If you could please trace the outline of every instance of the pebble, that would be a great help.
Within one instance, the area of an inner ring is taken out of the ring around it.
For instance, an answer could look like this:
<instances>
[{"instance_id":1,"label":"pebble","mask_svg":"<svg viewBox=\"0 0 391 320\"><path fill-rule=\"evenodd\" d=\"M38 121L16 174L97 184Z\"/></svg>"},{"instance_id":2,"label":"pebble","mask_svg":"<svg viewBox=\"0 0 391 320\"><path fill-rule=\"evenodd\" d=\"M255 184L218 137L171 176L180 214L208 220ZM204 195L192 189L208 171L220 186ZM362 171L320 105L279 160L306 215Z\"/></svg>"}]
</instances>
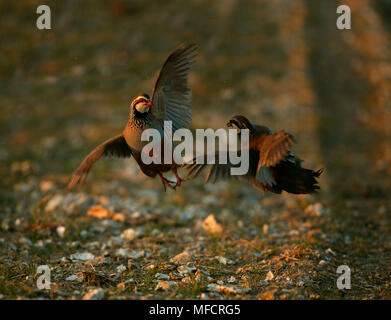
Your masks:
<instances>
[{"instance_id":1,"label":"pebble","mask_svg":"<svg viewBox=\"0 0 391 320\"><path fill-rule=\"evenodd\" d=\"M45 210L45 211L50 212L55 210L63 201L63 196L59 194L56 194L55 196L50 199L46 205Z\"/></svg>"},{"instance_id":2,"label":"pebble","mask_svg":"<svg viewBox=\"0 0 391 320\"><path fill-rule=\"evenodd\" d=\"M88 293L83 296L82 300L102 300L104 297L104 290L101 288L94 288L96 289L91 289Z\"/></svg>"},{"instance_id":3,"label":"pebble","mask_svg":"<svg viewBox=\"0 0 391 320\"><path fill-rule=\"evenodd\" d=\"M182 278L181 282L185 283L188 284L186 283L191 283L192 281L191 277L187 276L183 278Z\"/></svg>"},{"instance_id":4,"label":"pebble","mask_svg":"<svg viewBox=\"0 0 391 320\"><path fill-rule=\"evenodd\" d=\"M32 241L29 239L25 237L21 237L19 240L20 245L21 244L32 245Z\"/></svg>"},{"instance_id":5,"label":"pebble","mask_svg":"<svg viewBox=\"0 0 391 320\"><path fill-rule=\"evenodd\" d=\"M40 182L40 188L42 192L46 192L49 191L55 187L54 183L52 181L44 180Z\"/></svg>"},{"instance_id":6,"label":"pebble","mask_svg":"<svg viewBox=\"0 0 391 320\"><path fill-rule=\"evenodd\" d=\"M104 207L100 205L94 205L89 208L87 212L87 215L98 219L108 219L110 216L110 212Z\"/></svg>"},{"instance_id":7,"label":"pebble","mask_svg":"<svg viewBox=\"0 0 391 320\"><path fill-rule=\"evenodd\" d=\"M207 289L209 291L215 292L219 292L223 294L229 295L229 294L233 295L245 293L250 291L252 289L248 288L244 288L244 289L231 286L227 286L214 284L208 284Z\"/></svg>"},{"instance_id":8,"label":"pebble","mask_svg":"<svg viewBox=\"0 0 391 320\"><path fill-rule=\"evenodd\" d=\"M223 228L216 220L213 214L210 214L203 222L203 230L207 232L208 234L215 235L221 234L223 232Z\"/></svg>"},{"instance_id":9,"label":"pebble","mask_svg":"<svg viewBox=\"0 0 391 320\"><path fill-rule=\"evenodd\" d=\"M73 281L77 280L81 281L82 280L82 276L80 275L73 275L69 276L64 280L69 281Z\"/></svg>"},{"instance_id":10,"label":"pebble","mask_svg":"<svg viewBox=\"0 0 391 320\"><path fill-rule=\"evenodd\" d=\"M127 229L122 232L120 237L126 240L130 241L134 240L137 236L137 234L135 230L131 228L130 228L128 229Z\"/></svg>"},{"instance_id":11,"label":"pebble","mask_svg":"<svg viewBox=\"0 0 391 320\"><path fill-rule=\"evenodd\" d=\"M126 270L126 266L125 265L121 265L117 267L116 270L118 273L121 273L125 271Z\"/></svg>"},{"instance_id":12,"label":"pebble","mask_svg":"<svg viewBox=\"0 0 391 320\"><path fill-rule=\"evenodd\" d=\"M166 291L170 290L172 288L177 285L176 282L172 281L159 281L155 288L155 291L160 291L158 290Z\"/></svg>"},{"instance_id":13,"label":"pebble","mask_svg":"<svg viewBox=\"0 0 391 320\"><path fill-rule=\"evenodd\" d=\"M305 213L316 216L320 216L325 212L324 208L322 204L318 202L319 203L312 204L306 207L305 212Z\"/></svg>"},{"instance_id":14,"label":"pebble","mask_svg":"<svg viewBox=\"0 0 391 320\"><path fill-rule=\"evenodd\" d=\"M226 265L228 264L232 264L235 262L233 261L228 259L222 256L216 256L215 259L216 259L220 262L219 263Z\"/></svg>"},{"instance_id":15,"label":"pebble","mask_svg":"<svg viewBox=\"0 0 391 320\"><path fill-rule=\"evenodd\" d=\"M122 232L120 237L123 239L130 241L132 241L136 238L144 234L144 229L142 228L137 228L136 230L132 228L128 228L130 229L127 229Z\"/></svg>"},{"instance_id":16,"label":"pebble","mask_svg":"<svg viewBox=\"0 0 391 320\"><path fill-rule=\"evenodd\" d=\"M88 252L78 253L80 252L76 253L75 253L70 256L70 259L75 260L85 261L89 261L93 259L94 259L95 256L92 254Z\"/></svg>"},{"instance_id":17,"label":"pebble","mask_svg":"<svg viewBox=\"0 0 391 320\"><path fill-rule=\"evenodd\" d=\"M67 229L63 226L58 226L56 229L56 231L59 237L62 238L64 237L66 230Z\"/></svg>"},{"instance_id":18,"label":"pebble","mask_svg":"<svg viewBox=\"0 0 391 320\"><path fill-rule=\"evenodd\" d=\"M170 279L169 275L161 273L157 273L155 274L155 278L156 278L160 280L168 280Z\"/></svg>"},{"instance_id":19,"label":"pebble","mask_svg":"<svg viewBox=\"0 0 391 320\"><path fill-rule=\"evenodd\" d=\"M116 221L121 222L125 222L126 219L124 214L120 213L114 213L112 217L113 220Z\"/></svg>"},{"instance_id":20,"label":"pebble","mask_svg":"<svg viewBox=\"0 0 391 320\"><path fill-rule=\"evenodd\" d=\"M265 281L270 281L274 279L274 275L272 271L268 271L267 275L266 273Z\"/></svg>"},{"instance_id":21,"label":"pebble","mask_svg":"<svg viewBox=\"0 0 391 320\"><path fill-rule=\"evenodd\" d=\"M128 258L137 259L143 257L145 254L144 250L139 250L141 251L134 251L130 252Z\"/></svg>"},{"instance_id":22,"label":"pebble","mask_svg":"<svg viewBox=\"0 0 391 320\"><path fill-rule=\"evenodd\" d=\"M185 264L191 261L192 259L190 254L186 251L183 252L177 255L170 260L170 262L177 264Z\"/></svg>"},{"instance_id":23,"label":"pebble","mask_svg":"<svg viewBox=\"0 0 391 320\"><path fill-rule=\"evenodd\" d=\"M196 268L187 266L186 265L182 265L177 268L177 271L181 274L186 274L194 272L197 270Z\"/></svg>"},{"instance_id":24,"label":"pebble","mask_svg":"<svg viewBox=\"0 0 391 320\"><path fill-rule=\"evenodd\" d=\"M127 249L121 248L120 248L116 250L115 255L116 256L121 257L125 257L129 258L130 257L130 253Z\"/></svg>"}]
</instances>

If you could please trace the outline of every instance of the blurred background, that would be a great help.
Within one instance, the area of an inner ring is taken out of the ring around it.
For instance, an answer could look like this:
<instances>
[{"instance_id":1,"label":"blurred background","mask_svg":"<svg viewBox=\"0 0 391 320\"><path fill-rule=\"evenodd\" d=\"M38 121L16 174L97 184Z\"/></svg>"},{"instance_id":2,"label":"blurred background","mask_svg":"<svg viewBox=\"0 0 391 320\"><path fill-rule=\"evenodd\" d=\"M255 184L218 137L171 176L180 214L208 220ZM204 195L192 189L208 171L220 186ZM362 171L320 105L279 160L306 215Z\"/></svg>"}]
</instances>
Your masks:
<instances>
[{"instance_id":1,"label":"blurred background","mask_svg":"<svg viewBox=\"0 0 391 320\"><path fill-rule=\"evenodd\" d=\"M41 1L28 0L23 2L1 1L1 41L0 70L1 76L0 101L1 141L0 157L3 171L16 161L29 160L39 175L69 175L89 149L104 139L122 130L126 122L129 104L138 92L150 92L157 72L171 50L180 44L195 42L199 44L199 57L190 81L193 89L194 128L223 127L227 119L240 113L275 130L283 128L295 134L299 143L295 150L312 167L326 167L322 185L345 195L379 195L386 192L390 182L391 141L390 90L391 81L390 14L391 2L386 0L366 1L344 1L352 10L352 30L337 30L336 25L336 6L343 2L325 1L218 1L211 3L207 1L148 1L48 1L52 14L52 30L39 30L34 26L38 15L34 12ZM11 178L6 174L2 186Z\"/></svg>"},{"instance_id":2,"label":"blurred background","mask_svg":"<svg viewBox=\"0 0 391 320\"><path fill-rule=\"evenodd\" d=\"M127 120L129 104L138 92L151 92L156 75L169 53L181 43L199 43L199 57L190 78L193 95L193 128L222 128L233 115L243 114L255 123L265 125L274 130L284 129L296 136L295 154L306 160L304 166L316 169L324 167L325 171L320 180L321 190L318 201L368 201L361 214L373 224L371 215L377 212L384 221L379 228L386 233L390 231L388 211L391 178L391 0L321 0L228 0L156 1L126 0L94 1L90 0L44 1L51 9L52 30L37 30L36 25L38 0L0 1L0 210L10 221L35 211L48 190L65 193L64 188L72 172L91 149L104 140L122 131ZM116 159L97 162L83 190L94 197L119 194L125 197L136 187L155 190L162 197L160 181L143 179L133 161ZM352 30L338 30L336 9L339 4L350 5L352 18ZM390 257L390 242L377 239L385 257ZM259 201L261 197L257 191L247 187L243 191ZM164 201L178 201L182 206L186 202L167 194ZM191 192L194 185L190 182L183 186L184 193Z\"/></svg>"}]
</instances>

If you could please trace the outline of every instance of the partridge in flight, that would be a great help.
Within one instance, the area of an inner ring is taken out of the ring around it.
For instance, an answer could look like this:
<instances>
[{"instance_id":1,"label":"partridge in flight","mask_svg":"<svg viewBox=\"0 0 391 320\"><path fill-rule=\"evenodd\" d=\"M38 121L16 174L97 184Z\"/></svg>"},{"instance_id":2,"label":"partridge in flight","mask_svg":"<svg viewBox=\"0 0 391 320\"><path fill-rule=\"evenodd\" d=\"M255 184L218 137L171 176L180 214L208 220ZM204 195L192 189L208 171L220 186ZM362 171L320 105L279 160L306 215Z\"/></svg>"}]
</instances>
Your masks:
<instances>
[{"instance_id":1,"label":"partridge in flight","mask_svg":"<svg viewBox=\"0 0 391 320\"><path fill-rule=\"evenodd\" d=\"M157 163L145 164L142 159L143 148L149 141L141 141L141 136L144 130L152 128L156 129L162 134L162 145L164 142L163 132L164 126L164 121L171 121L173 131L179 128L187 128L190 126L192 117L191 112L191 90L188 84L188 76L195 59L197 47L194 43L187 46L181 46L172 52L163 65L158 76L153 89L152 98L145 94L137 95L131 103L130 107L129 118L125 128L122 133L105 141L92 150L81 163L74 173L68 185L68 191L76 186L84 183L93 164L103 156L113 155L117 157L125 157L129 158L133 156L144 174L153 178L158 175L162 182L165 191L167 186L173 189L180 185L183 180L178 176L177 171L178 165L174 163L166 164L163 162L164 156L164 147L161 148L162 156L161 154L162 164ZM173 182L165 178L162 174L169 171L174 172L177 180L175 185L172 185Z\"/></svg>"},{"instance_id":2,"label":"partridge in flight","mask_svg":"<svg viewBox=\"0 0 391 320\"><path fill-rule=\"evenodd\" d=\"M317 179L321 174L323 169L315 171L301 167L302 160L295 156L290 149L295 141L293 136L283 130L273 133L268 127L251 124L246 117L238 115L232 118L227 124L228 127L236 127L236 129L249 129L249 169L246 175L240 176L231 174L231 167L239 167L229 162L228 160L226 164L218 164L219 154L216 155L215 164L211 165L211 168L206 178L205 183L210 181L214 182L224 179L243 178L259 189L264 193L265 189L275 193L279 194L284 190L289 193L296 194L308 194L315 193L319 188ZM201 164L200 158L192 160L194 162L185 165L188 171L187 177L196 178L208 164L205 161L207 157L206 154ZM226 159L230 159L226 154Z\"/></svg>"}]
</instances>

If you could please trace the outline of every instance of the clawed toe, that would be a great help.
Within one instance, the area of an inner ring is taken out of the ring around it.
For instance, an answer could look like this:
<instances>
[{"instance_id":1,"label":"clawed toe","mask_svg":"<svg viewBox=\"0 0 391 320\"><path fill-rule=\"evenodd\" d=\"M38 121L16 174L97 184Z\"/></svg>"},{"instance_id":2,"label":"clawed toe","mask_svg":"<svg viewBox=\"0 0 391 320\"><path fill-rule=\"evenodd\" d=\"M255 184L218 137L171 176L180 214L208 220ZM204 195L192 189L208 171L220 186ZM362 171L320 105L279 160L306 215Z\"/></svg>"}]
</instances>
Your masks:
<instances>
[{"instance_id":1,"label":"clawed toe","mask_svg":"<svg viewBox=\"0 0 391 320\"><path fill-rule=\"evenodd\" d=\"M177 185L176 183L173 187L172 183L173 184L176 182L166 179L168 178L165 178L160 172L159 175L161 179L163 186L164 192L166 192L166 186L167 186L172 189L175 190L177 189L175 189Z\"/></svg>"}]
</instances>

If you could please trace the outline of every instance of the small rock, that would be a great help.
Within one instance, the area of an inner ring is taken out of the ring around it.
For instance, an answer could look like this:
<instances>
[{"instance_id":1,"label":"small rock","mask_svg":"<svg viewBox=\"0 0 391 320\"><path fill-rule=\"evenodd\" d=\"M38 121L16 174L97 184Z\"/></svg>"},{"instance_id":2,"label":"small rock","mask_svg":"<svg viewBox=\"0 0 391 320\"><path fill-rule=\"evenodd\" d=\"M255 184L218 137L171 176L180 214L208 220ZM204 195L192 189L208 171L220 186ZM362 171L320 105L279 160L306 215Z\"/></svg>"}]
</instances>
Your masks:
<instances>
[{"instance_id":1,"label":"small rock","mask_svg":"<svg viewBox=\"0 0 391 320\"><path fill-rule=\"evenodd\" d=\"M197 269L193 267L185 266L187 265L182 265L177 268L177 271L181 274L188 274L196 271Z\"/></svg>"},{"instance_id":2,"label":"small rock","mask_svg":"<svg viewBox=\"0 0 391 320\"><path fill-rule=\"evenodd\" d=\"M274 279L274 275L272 271L268 271L267 275L266 273L265 281L270 281Z\"/></svg>"},{"instance_id":3,"label":"small rock","mask_svg":"<svg viewBox=\"0 0 391 320\"><path fill-rule=\"evenodd\" d=\"M269 292L262 293L257 295L257 298L260 300L274 300L275 298L273 293L269 291Z\"/></svg>"},{"instance_id":4,"label":"small rock","mask_svg":"<svg viewBox=\"0 0 391 320\"><path fill-rule=\"evenodd\" d=\"M111 214L110 213L107 209L100 205L94 205L89 208L87 212L87 215L98 219L107 219L109 218Z\"/></svg>"},{"instance_id":5,"label":"small rock","mask_svg":"<svg viewBox=\"0 0 391 320\"><path fill-rule=\"evenodd\" d=\"M126 219L124 214L120 213L115 213L114 215L113 213L112 219L115 221L121 222L125 222Z\"/></svg>"},{"instance_id":6,"label":"small rock","mask_svg":"<svg viewBox=\"0 0 391 320\"><path fill-rule=\"evenodd\" d=\"M126 285L124 282L122 282L118 284L117 285L116 287L121 290L123 291L124 289L125 291Z\"/></svg>"},{"instance_id":7,"label":"small rock","mask_svg":"<svg viewBox=\"0 0 391 320\"><path fill-rule=\"evenodd\" d=\"M156 278L160 280L168 280L170 279L169 275L160 273L156 273L155 275L155 279Z\"/></svg>"},{"instance_id":8,"label":"small rock","mask_svg":"<svg viewBox=\"0 0 391 320\"><path fill-rule=\"evenodd\" d=\"M134 229L131 228L124 230L121 235L121 238L129 241L133 241L136 238L143 235L144 233L144 228L140 228Z\"/></svg>"},{"instance_id":9,"label":"small rock","mask_svg":"<svg viewBox=\"0 0 391 320\"><path fill-rule=\"evenodd\" d=\"M121 248L120 248L116 250L115 255L115 256L120 257L125 257L129 258L130 257L130 253L127 249Z\"/></svg>"},{"instance_id":10,"label":"small rock","mask_svg":"<svg viewBox=\"0 0 391 320\"><path fill-rule=\"evenodd\" d=\"M58 226L56 229L56 231L59 237L62 238L64 237L66 230L67 229L63 226Z\"/></svg>"},{"instance_id":11,"label":"small rock","mask_svg":"<svg viewBox=\"0 0 391 320\"><path fill-rule=\"evenodd\" d=\"M129 241L130 241L134 240L137 236L136 231L134 229L130 228L125 230L121 233L121 238L125 239Z\"/></svg>"},{"instance_id":12,"label":"small rock","mask_svg":"<svg viewBox=\"0 0 391 320\"><path fill-rule=\"evenodd\" d=\"M207 286L207 290L210 291L215 292L219 292L223 294L230 295L242 294L242 293L250 291L250 288L243 289L230 286L219 285L212 283Z\"/></svg>"},{"instance_id":13,"label":"small rock","mask_svg":"<svg viewBox=\"0 0 391 320\"><path fill-rule=\"evenodd\" d=\"M4 231L8 231L10 227L9 222L9 220L8 219L4 219L1 223L1 227Z\"/></svg>"},{"instance_id":14,"label":"small rock","mask_svg":"<svg viewBox=\"0 0 391 320\"><path fill-rule=\"evenodd\" d=\"M152 230L151 235L152 236L157 236L161 234L161 231L160 230L155 228L155 229Z\"/></svg>"},{"instance_id":15,"label":"small rock","mask_svg":"<svg viewBox=\"0 0 391 320\"><path fill-rule=\"evenodd\" d=\"M144 270L150 270L155 269L156 265L155 267L155 264L151 263L152 264L148 264L148 265L144 267Z\"/></svg>"},{"instance_id":16,"label":"small rock","mask_svg":"<svg viewBox=\"0 0 391 320\"><path fill-rule=\"evenodd\" d=\"M326 252L335 256L337 254L330 248L328 248Z\"/></svg>"},{"instance_id":17,"label":"small rock","mask_svg":"<svg viewBox=\"0 0 391 320\"><path fill-rule=\"evenodd\" d=\"M269 284L269 282L265 280L261 280L261 285L264 286L268 286Z\"/></svg>"},{"instance_id":18,"label":"small rock","mask_svg":"<svg viewBox=\"0 0 391 320\"><path fill-rule=\"evenodd\" d=\"M170 262L177 264L185 264L191 261L192 259L190 254L186 251L183 252L177 255L170 260Z\"/></svg>"},{"instance_id":19,"label":"small rock","mask_svg":"<svg viewBox=\"0 0 391 320\"><path fill-rule=\"evenodd\" d=\"M215 257L219 262L220 263L225 265L228 264L232 264L235 262L233 261L221 256L217 256Z\"/></svg>"},{"instance_id":20,"label":"small rock","mask_svg":"<svg viewBox=\"0 0 391 320\"><path fill-rule=\"evenodd\" d=\"M121 265L117 267L116 270L118 273L121 273L125 271L126 270L126 266L125 265Z\"/></svg>"},{"instance_id":21,"label":"small rock","mask_svg":"<svg viewBox=\"0 0 391 320\"><path fill-rule=\"evenodd\" d=\"M227 258L220 256L216 256L215 258L222 264L226 265L228 261Z\"/></svg>"},{"instance_id":22,"label":"small rock","mask_svg":"<svg viewBox=\"0 0 391 320\"><path fill-rule=\"evenodd\" d=\"M139 250L141 251L134 251L130 252L129 256L128 257L133 259L137 259L143 257L145 254L144 250Z\"/></svg>"},{"instance_id":23,"label":"small rock","mask_svg":"<svg viewBox=\"0 0 391 320\"><path fill-rule=\"evenodd\" d=\"M76 253L71 255L70 258L70 259L75 260L85 261L89 261L93 259L94 259L95 256L92 254L88 252L84 252L82 253Z\"/></svg>"},{"instance_id":24,"label":"small rock","mask_svg":"<svg viewBox=\"0 0 391 320\"><path fill-rule=\"evenodd\" d=\"M53 211L60 205L63 200L63 196L59 194L56 194L55 196L50 199L46 205L45 210L45 211L49 212Z\"/></svg>"},{"instance_id":25,"label":"small rock","mask_svg":"<svg viewBox=\"0 0 391 320\"><path fill-rule=\"evenodd\" d=\"M308 206L307 207L305 210L305 213L315 216L321 216L324 212L325 211L323 205L320 203L316 203Z\"/></svg>"},{"instance_id":26,"label":"small rock","mask_svg":"<svg viewBox=\"0 0 391 320\"><path fill-rule=\"evenodd\" d=\"M167 291L169 290L175 286L176 286L176 282L170 281L159 281L155 288L155 291L160 291L158 290Z\"/></svg>"},{"instance_id":27,"label":"small rock","mask_svg":"<svg viewBox=\"0 0 391 320\"><path fill-rule=\"evenodd\" d=\"M216 220L213 214L210 214L203 222L203 228L208 234L215 235L220 234L223 232L223 228Z\"/></svg>"},{"instance_id":28,"label":"small rock","mask_svg":"<svg viewBox=\"0 0 391 320\"><path fill-rule=\"evenodd\" d=\"M64 280L69 281L73 281L77 280L80 281L82 280L82 276L80 275L73 275L69 276Z\"/></svg>"},{"instance_id":29,"label":"small rock","mask_svg":"<svg viewBox=\"0 0 391 320\"><path fill-rule=\"evenodd\" d=\"M19 243L22 244L28 245L32 245L32 241L29 239L25 237L21 237L19 240Z\"/></svg>"},{"instance_id":30,"label":"small rock","mask_svg":"<svg viewBox=\"0 0 391 320\"><path fill-rule=\"evenodd\" d=\"M84 295L82 299L85 300L100 300L104 298L104 290L101 288L94 288L96 289L92 289L85 295Z\"/></svg>"},{"instance_id":31,"label":"small rock","mask_svg":"<svg viewBox=\"0 0 391 320\"><path fill-rule=\"evenodd\" d=\"M54 183L52 181L43 180L40 184L40 188L42 192L46 192L49 191L55 187Z\"/></svg>"},{"instance_id":32,"label":"small rock","mask_svg":"<svg viewBox=\"0 0 391 320\"><path fill-rule=\"evenodd\" d=\"M186 283L187 284L192 282L192 281L191 277L187 276L183 278L182 278L181 282Z\"/></svg>"},{"instance_id":33,"label":"small rock","mask_svg":"<svg viewBox=\"0 0 391 320\"><path fill-rule=\"evenodd\" d=\"M327 263L326 262L325 260L320 260L319 265L323 265Z\"/></svg>"},{"instance_id":34,"label":"small rock","mask_svg":"<svg viewBox=\"0 0 391 320\"><path fill-rule=\"evenodd\" d=\"M235 277L233 276L232 276L228 279L228 283L235 283L237 281Z\"/></svg>"}]
</instances>

